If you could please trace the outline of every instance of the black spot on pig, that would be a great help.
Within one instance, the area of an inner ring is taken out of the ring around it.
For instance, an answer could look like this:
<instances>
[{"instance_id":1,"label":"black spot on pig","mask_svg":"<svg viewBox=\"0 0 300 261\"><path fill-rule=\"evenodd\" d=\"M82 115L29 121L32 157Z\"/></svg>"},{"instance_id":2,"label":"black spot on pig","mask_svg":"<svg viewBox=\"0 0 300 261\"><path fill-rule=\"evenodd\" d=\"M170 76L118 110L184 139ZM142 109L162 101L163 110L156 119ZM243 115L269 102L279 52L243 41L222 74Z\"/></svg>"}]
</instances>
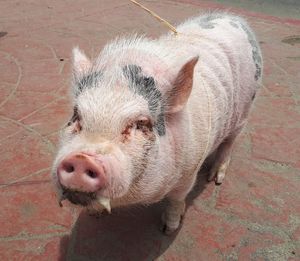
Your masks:
<instances>
[{"instance_id":1,"label":"black spot on pig","mask_svg":"<svg viewBox=\"0 0 300 261\"><path fill-rule=\"evenodd\" d=\"M256 69L256 71L254 77L256 81L261 77L262 73L262 59L261 55L259 51L259 47L257 42L253 33L244 23L240 22L240 25L247 35L249 43L251 44L252 50L252 56Z\"/></svg>"},{"instance_id":2,"label":"black spot on pig","mask_svg":"<svg viewBox=\"0 0 300 261\"><path fill-rule=\"evenodd\" d=\"M262 74L261 70L262 70L260 65L256 63L255 65L256 67L255 77L254 75L256 81L260 78Z\"/></svg>"},{"instance_id":3,"label":"black spot on pig","mask_svg":"<svg viewBox=\"0 0 300 261\"><path fill-rule=\"evenodd\" d=\"M89 88L95 87L97 83L101 80L102 72L100 71L94 71L96 72L91 72L91 73L84 76L78 80L76 82L76 87L77 85L76 92L76 96L78 96L84 89Z\"/></svg>"},{"instance_id":4,"label":"black spot on pig","mask_svg":"<svg viewBox=\"0 0 300 261\"><path fill-rule=\"evenodd\" d=\"M207 22L199 22L199 23L201 27L201 28L206 29L213 29L215 27L215 23Z\"/></svg>"},{"instance_id":5,"label":"black spot on pig","mask_svg":"<svg viewBox=\"0 0 300 261\"><path fill-rule=\"evenodd\" d=\"M133 91L142 96L147 101L150 112L154 116L158 114L157 121L155 127L157 130L159 135L162 136L165 134L165 130L164 117L163 112L162 97L161 93L156 87L155 81L153 77L144 75L142 73L142 67L135 65L127 65L123 67L123 72L125 76L130 81L129 87Z\"/></svg>"},{"instance_id":6,"label":"black spot on pig","mask_svg":"<svg viewBox=\"0 0 300 261\"><path fill-rule=\"evenodd\" d=\"M212 13L207 15L201 16L197 19L198 23L199 24L201 28L206 29L213 29L215 27L216 23L212 22L217 19L225 17L221 14L217 13Z\"/></svg>"},{"instance_id":7,"label":"black spot on pig","mask_svg":"<svg viewBox=\"0 0 300 261\"><path fill-rule=\"evenodd\" d=\"M235 28L239 28L238 24L233 21L231 21L229 22L231 26Z\"/></svg>"},{"instance_id":8,"label":"black spot on pig","mask_svg":"<svg viewBox=\"0 0 300 261\"><path fill-rule=\"evenodd\" d=\"M211 21L212 20L204 19L200 19L198 22L201 28L206 29L212 29L214 28L216 24Z\"/></svg>"}]
</instances>

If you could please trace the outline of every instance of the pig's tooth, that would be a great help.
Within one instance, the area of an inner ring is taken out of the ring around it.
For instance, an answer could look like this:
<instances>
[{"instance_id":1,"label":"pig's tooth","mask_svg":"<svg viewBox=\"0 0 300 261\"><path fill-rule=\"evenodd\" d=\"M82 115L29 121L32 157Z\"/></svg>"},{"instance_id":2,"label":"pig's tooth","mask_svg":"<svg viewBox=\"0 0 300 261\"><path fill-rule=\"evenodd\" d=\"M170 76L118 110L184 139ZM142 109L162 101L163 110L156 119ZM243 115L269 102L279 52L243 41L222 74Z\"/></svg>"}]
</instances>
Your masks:
<instances>
[{"instance_id":1,"label":"pig's tooth","mask_svg":"<svg viewBox=\"0 0 300 261\"><path fill-rule=\"evenodd\" d=\"M111 199L103 197L99 197L98 199L98 203L106 209L109 214L111 213L111 209L110 200Z\"/></svg>"},{"instance_id":2,"label":"pig's tooth","mask_svg":"<svg viewBox=\"0 0 300 261\"><path fill-rule=\"evenodd\" d=\"M63 207L62 201L66 199L67 198L63 195L62 194L59 198L58 202L60 207Z\"/></svg>"}]
</instances>

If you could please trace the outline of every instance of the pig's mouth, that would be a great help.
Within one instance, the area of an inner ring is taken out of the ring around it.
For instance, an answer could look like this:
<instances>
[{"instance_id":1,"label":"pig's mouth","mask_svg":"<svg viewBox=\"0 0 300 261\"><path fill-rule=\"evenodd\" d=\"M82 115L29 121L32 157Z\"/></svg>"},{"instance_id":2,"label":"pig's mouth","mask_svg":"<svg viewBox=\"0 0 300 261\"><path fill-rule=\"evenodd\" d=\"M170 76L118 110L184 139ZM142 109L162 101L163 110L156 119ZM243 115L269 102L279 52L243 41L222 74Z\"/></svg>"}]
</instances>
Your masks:
<instances>
[{"instance_id":1,"label":"pig's mouth","mask_svg":"<svg viewBox=\"0 0 300 261\"><path fill-rule=\"evenodd\" d=\"M76 205L87 206L91 204L91 202L97 199L97 196L96 192L84 192L71 189L64 187L62 187L62 197L61 201L65 199L67 199L72 203ZM60 203L61 205L61 202Z\"/></svg>"},{"instance_id":2,"label":"pig's mouth","mask_svg":"<svg viewBox=\"0 0 300 261\"><path fill-rule=\"evenodd\" d=\"M66 199L70 201L71 203L85 207L91 205L95 207L96 205L98 209L99 210L103 211L104 209L108 212L106 213L111 213L111 206L110 199L102 196L98 196L96 192L85 192L67 188L63 186L62 187L61 186L62 192L61 196L59 200L59 204L62 208L62 201Z\"/></svg>"}]
</instances>

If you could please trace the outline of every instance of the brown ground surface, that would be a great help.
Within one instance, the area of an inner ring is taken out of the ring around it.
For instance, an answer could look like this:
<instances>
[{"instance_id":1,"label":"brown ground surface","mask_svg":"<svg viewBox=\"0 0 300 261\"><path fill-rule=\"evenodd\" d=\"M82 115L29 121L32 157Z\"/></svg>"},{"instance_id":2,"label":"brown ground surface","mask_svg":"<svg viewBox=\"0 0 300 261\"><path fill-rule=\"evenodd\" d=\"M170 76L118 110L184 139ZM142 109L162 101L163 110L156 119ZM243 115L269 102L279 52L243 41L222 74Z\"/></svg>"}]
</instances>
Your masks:
<instances>
[{"instance_id":1,"label":"brown ground surface","mask_svg":"<svg viewBox=\"0 0 300 261\"><path fill-rule=\"evenodd\" d=\"M0 260L204 260L300 260L300 90L300 44L300 20L272 16L239 8L230 10L246 17L258 36L263 50L265 66L264 73L264 85L256 100L248 125L236 144L230 169L223 185L218 187L213 184L208 184L201 177L193 194L182 227L176 235L169 237L162 235L158 230L162 203L149 207L120 211L98 220L67 207L58 208L52 186L49 173L57 141L58 131L70 114L70 105L67 95L70 76L70 55L72 47L78 45L94 57L107 41L120 34L134 31L146 33L152 38L168 30L141 10L126 1L102 1L98 0L66 1L0 1L0 162L1 166L0 183ZM207 9L223 9L229 7L212 1L181 0L175 1L142 1L173 24Z\"/></svg>"}]
</instances>

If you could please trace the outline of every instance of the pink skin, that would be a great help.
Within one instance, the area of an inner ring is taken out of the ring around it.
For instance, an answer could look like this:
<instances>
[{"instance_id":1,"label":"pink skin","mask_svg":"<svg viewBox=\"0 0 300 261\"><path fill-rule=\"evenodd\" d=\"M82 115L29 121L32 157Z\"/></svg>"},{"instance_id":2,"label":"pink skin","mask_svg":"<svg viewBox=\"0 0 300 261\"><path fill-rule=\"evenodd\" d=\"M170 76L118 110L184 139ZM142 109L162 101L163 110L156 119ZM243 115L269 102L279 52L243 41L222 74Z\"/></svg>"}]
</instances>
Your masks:
<instances>
[{"instance_id":1,"label":"pink skin","mask_svg":"<svg viewBox=\"0 0 300 261\"><path fill-rule=\"evenodd\" d=\"M62 160L58 167L57 172L58 179L60 184L65 187L71 189L83 191L88 192L95 192L105 187L107 182L107 164L106 160L102 157L98 155L94 154L80 153L76 152L70 154Z\"/></svg>"}]
</instances>

